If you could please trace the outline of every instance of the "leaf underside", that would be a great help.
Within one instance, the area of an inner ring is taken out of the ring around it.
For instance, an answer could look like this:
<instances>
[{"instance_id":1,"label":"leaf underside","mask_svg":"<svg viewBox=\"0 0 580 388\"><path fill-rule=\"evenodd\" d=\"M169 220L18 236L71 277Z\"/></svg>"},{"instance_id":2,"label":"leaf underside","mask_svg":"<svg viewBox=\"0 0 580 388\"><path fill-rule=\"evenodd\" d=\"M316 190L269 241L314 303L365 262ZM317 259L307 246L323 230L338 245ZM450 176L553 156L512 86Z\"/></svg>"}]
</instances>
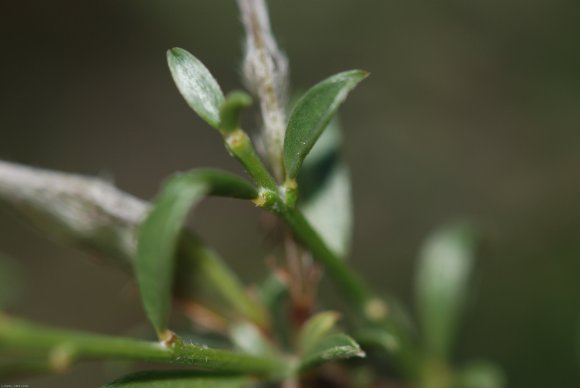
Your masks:
<instances>
[{"instance_id":1,"label":"leaf underside","mask_svg":"<svg viewBox=\"0 0 580 388\"><path fill-rule=\"evenodd\" d=\"M180 48L174 48L167 51L167 60L172 76L179 91L190 107L204 120L213 127L218 128L220 124L220 110L224 100L224 96L219 85L205 66L194 56L185 50Z\"/></svg>"},{"instance_id":2,"label":"leaf underside","mask_svg":"<svg viewBox=\"0 0 580 388\"><path fill-rule=\"evenodd\" d=\"M334 253L341 258L346 258L350 252L352 234L353 216L350 171L340 155L341 137L340 127L336 117L330 123L305 159L298 180L300 191L300 200L298 206L306 218Z\"/></svg>"}]
</instances>

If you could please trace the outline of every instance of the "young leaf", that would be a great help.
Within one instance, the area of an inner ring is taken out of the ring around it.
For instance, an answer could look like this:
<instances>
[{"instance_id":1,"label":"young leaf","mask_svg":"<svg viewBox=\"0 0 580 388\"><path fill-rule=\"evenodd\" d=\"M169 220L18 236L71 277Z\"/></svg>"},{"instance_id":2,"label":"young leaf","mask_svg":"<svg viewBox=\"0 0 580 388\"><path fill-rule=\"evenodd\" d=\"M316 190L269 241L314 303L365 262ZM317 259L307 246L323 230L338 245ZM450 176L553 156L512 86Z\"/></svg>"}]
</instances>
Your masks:
<instances>
[{"instance_id":1,"label":"young leaf","mask_svg":"<svg viewBox=\"0 0 580 388\"><path fill-rule=\"evenodd\" d=\"M170 179L155 202L152 210L142 225L139 231L135 269L142 300L148 316L158 334L162 335L165 331L171 303L171 295L175 264L175 253L181 230L191 208L206 195L228 196L246 199L254 199L257 194L253 186L243 179L217 171L205 170L200 170L178 175Z\"/></svg>"},{"instance_id":2,"label":"young leaf","mask_svg":"<svg viewBox=\"0 0 580 388\"><path fill-rule=\"evenodd\" d=\"M228 95L220 108L220 128L226 132L231 132L239 128L241 110L252 105L252 98L247 93L240 91L234 91Z\"/></svg>"},{"instance_id":3,"label":"young leaf","mask_svg":"<svg viewBox=\"0 0 580 388\"><path fill-rule=\"evenodd\" d=\"M298 342L298 347L301 353L307 353L317 346L320 341L330 333L334 329L339 317L338 313L330 311L326 311L317 314L310 318L304 325L299 333Z\"/></svg>"},{"instance_id":4,"label":"young leaf","mask_svg":"<svg viewBox=\"0 0 580 388\"><path fill-rule=\"evenodd\" d=\"M352 202L350 173L340 154L341 135L338 120L334 119L323 132L320 138L304 161L298 180L301 196L299 206L306 218L312 225L335 254L342 258L346 258L350 250L350 244L352 236Z\"/></svg>"},{"instance_id":5,"label":"young leaf","mask_svg":"<svg viewBox=\"0 0 580 388\"><path fill-rule=\"evenodd\" d=\"M284 142L284 162L287 178L295 179L305 158L348 94L358 83L366 77L369 73L359 70L353 70L337 74L319 83L306 92L304 96L298 101L290 116Z\"/></svg>"},{"instance_id":6,"label":"young leaf","mask_svg":"<svg viewBox=\"0 0 580 388\"><path fill-rule=\"evenodd\" d=\"M300 361L298 368L299 372L303 372L326 362L348 359L355 357L364 357L365 354L357 343L349 336L342 334L335 334L322 339L308 352L304 355Z\"/></svg>"},{"instance_id":7,"label":"young leaf","mask_svg":"<svg viewBox=\"0 0 580 388\"><path fill-rule=\"evenodd\" d=\"M453 335L457 327L459 318L462 310L469 283L469 277L475 258L475 237L471 228L462 224L454 224L437 231L428 239L423 248L420 258L416 282L416 290L417 304L421 320L426 350L432 356L444 359L449 355Z\"/></svg>"},{"instance_id":8,"label":"young leaf","mask_svg":"<svg viewBox=\"0 0 580 388\"><path fill-rule=\"evenodd\" d=\"M213 127L218 128L220 123L220 109L224 101L224 96L217 82L206 67L195 57L184 49L178 48L168 49L167 56L168 64L175 83L178 89L190 107L204 120Z\"/></svg>"},{"instance_id":9,"label":"young leaf","mask_svg":"<svg viewBox=\"0 0 580 388\"><path fill-rule=\"evenodd\" d=\"M230 376L217 376L202 372L196 371L148 371L146 372L140 372L125 376L103 386L102 388L204 388L208 387L217 388L240 388L246 386L247 378Z\"/></svg>"}]
</instances>

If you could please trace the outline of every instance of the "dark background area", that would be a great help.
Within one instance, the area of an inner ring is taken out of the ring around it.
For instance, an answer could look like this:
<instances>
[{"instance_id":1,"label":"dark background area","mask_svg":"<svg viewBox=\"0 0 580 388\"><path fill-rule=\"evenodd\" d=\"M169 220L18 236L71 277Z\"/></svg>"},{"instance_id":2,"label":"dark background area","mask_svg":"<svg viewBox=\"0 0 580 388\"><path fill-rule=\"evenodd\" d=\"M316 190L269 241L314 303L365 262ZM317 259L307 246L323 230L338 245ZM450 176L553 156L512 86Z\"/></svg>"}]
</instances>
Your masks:
<instances>
[{"instance_id":1,"label":"dark background area","mask_svg":"<svg viewBox=\"0 0 580 388\"><path fill-rule=\"evenodd\" d=\"M495 360L505 369L510 387L578 387L580 216L580 54L580 2L569 0L406 1L336 0L304 0L288 2L270 1L273 29L290 60L293 87L303 89L333 73L350 68L368 69L373 75L358 88L341 111L346 143L344 151L353 173L356 222L352 262L377 288L394 293L411 306L414 266L422 241L436 226L459 217L469 217L480 225L487 239L486 255L479 262L470 305L457 341L456 361L482 357ZM165 61L165 50L176 45L188 49L205 63L226 91L239 87L242 33L234 1L71 1L5 1L0 7L0 158L42 167L113 178L118 186L145 199L153 198L163 179L174 171L209 166L241 171L223 148L220 137L189 110L173 85ZM0 250L22 263L23 291L12 313L51 324L114 334L129 333L146 321L136 296L125 275L86 259L86 254L54 244L31 231L6 212L0 212ZM235 201L209 200L197 212L192 224L251 282L267 274L261 255L266 247L257 224L259 212ZM65 375L26 379L32 387L95 386L116 376L114 368L88 363L77 366Z\"/></svg>"}]
</instances>

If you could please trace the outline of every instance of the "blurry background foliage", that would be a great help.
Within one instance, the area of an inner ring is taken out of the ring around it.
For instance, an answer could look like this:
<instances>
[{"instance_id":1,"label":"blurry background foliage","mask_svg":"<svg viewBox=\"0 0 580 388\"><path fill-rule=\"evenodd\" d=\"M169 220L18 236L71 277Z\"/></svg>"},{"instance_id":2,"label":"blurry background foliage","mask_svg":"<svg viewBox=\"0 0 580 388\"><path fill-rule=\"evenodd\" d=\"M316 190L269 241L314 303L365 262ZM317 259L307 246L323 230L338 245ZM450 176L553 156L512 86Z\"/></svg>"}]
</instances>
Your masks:
<instances>
[{"instance_id":1,"label":"blurry background foliage","mask_svg":"<svg viewBox=\"0 0 580 388\"><path fill-rule=\"evenodd\" d=\"M273 27L281 46L289 55L294 88L305 88L335 72L350 68L364 68L373 74L341 110L346 157L353 171L355 210L354 263L377 288L391 290L411 305L413 288L411 281L421 243L432 229L448 220L466 215L483 227L488 244L476 270L475 290L457 341L457 362L476 356L495 360L506 368L510 387L578 387L577 327L580 314L580 96L580 2L569 0L489 0L485 1L367 0L270 1ZM220 138L195 117L176 91L165 63L166 48L180 45L199 56L226 90L237 88L242 34L234 1L103 0L88 2L52 0L3 2L0 8L0 157L47 168L112 177L121 188L150 200L163 178L175 171L206 165L240 171L235 161L224 154ZM144 317L136 294L124 275L82 258L82 253L51 244L2 211L0 218L0 244L9 256L17 257L23 282L13 313L48 323L109 333L131 332ZM260 228L251 226L260 212L232 201L209 200L197 212L193 225L249 280L259 279L267 270L259 258L266 247ZM58 387L107 381L106 369L89 363L77 366L67 375L29 379L31 386ZM254 123L251 113L244 118Z\"/></svg>"}]
</instances>

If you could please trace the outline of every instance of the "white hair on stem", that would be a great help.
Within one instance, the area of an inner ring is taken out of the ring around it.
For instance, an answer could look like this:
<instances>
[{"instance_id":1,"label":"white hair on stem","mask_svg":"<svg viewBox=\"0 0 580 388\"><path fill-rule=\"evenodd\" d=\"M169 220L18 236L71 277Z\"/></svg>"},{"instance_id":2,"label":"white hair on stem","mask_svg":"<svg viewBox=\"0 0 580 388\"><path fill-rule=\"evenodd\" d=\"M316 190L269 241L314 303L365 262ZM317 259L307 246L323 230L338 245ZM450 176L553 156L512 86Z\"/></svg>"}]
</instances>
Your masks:
<instances>
[{"instance_id":1,"label":"white hair on stem","mask_svg":"<svg viewBox=\"0 0 580 388\"><path fill-rule=\"evenodd\" d=\"M272 33L265 0L237 0L246 34L245 47L245 55L243 65L243 74L246 85L254 95L258 97L263 121L262 142L274 174L279 181L283 178L283 165L282 158L284 134L286 126L286 111L288 76L289 71L287 58L279 49Z\"/></svg>"}]
</instances>

